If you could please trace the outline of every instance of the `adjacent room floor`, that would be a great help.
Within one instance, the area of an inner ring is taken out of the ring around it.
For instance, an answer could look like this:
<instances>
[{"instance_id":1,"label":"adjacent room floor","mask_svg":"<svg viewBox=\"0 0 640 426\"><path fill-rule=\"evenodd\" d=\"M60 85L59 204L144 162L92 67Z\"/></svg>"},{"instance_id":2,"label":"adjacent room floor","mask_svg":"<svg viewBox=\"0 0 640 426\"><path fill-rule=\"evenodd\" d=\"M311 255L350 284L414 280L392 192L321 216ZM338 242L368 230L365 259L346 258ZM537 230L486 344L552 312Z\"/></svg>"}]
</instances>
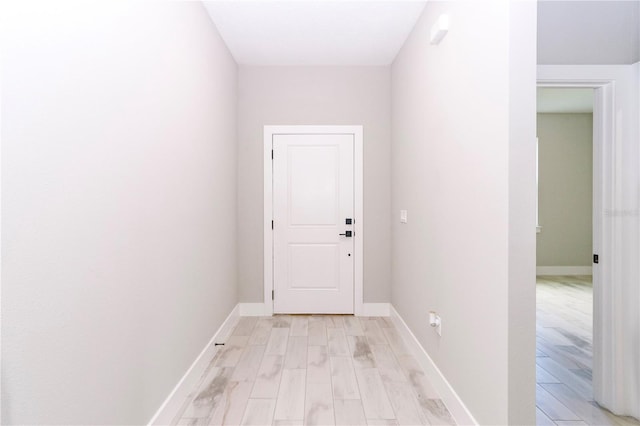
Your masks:
<instances>
[{"instance_id":1,"label":"adjacent room floor","mask_svg":"<svg viewBox=\"0 0 640 426\"><path fill-rule=\"evenodd\" d=\"M592 318L593 296L591 276L539 276L537 280L537 348L536 352L537 374L537 425L583 425L640 425L635 419L615 416L606 410L602 409L593 401L592 380Z\"/></svg>"},{"instance_id":2,"label":"adjacent room floor","mask_svg":"<svg viewBox=\"0 0 640 426\"><path fill-rule=\"evenodd\" d=\"M242 317L224 347L212 360L200 383L188 399L175 419L174 424L187 425L225 424L262 425L383 425L456 424L415 360L410 354L389 318L379 317L278 315L273 317Z\"/></svg>"}]
</instances>

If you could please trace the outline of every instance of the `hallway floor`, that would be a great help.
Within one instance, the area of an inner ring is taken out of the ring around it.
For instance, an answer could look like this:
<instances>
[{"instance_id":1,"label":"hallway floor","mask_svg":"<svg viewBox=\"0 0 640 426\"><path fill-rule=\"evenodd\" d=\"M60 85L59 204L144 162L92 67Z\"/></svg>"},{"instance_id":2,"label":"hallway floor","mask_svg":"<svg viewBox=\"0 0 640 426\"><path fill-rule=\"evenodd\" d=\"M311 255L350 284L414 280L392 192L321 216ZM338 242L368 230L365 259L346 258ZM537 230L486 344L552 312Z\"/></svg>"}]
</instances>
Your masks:
<instances>
[{"instance_id":1,"label":"hallway floor","mask_svg":"<svg viewBox=\"0 0 640 426\"><path fill-rule=\"evenodd\" d=\"M455 423L416 361L409 353L389 318L381 317L280 315L272 317L242 317L224 347L212 360L200 383L185 403L173 424L186 425L226 424L261 425L416 425L420 424L451 425Z\"/></svg>"},{"instance_id":2,"label":"hallway floor","mask_svg":"<svg viewBox=\"0 0 640 426\"><path fill-rule=\"evenodd\" d=\"M602 409L593 401L592 382L592 320L593 290L590 276L538 276L537 281L537 344L536 350L537 378L537 425L575 426L586 425L640 425L635 419L615 416L606 410Z\"/></svg>"}]
</instances>

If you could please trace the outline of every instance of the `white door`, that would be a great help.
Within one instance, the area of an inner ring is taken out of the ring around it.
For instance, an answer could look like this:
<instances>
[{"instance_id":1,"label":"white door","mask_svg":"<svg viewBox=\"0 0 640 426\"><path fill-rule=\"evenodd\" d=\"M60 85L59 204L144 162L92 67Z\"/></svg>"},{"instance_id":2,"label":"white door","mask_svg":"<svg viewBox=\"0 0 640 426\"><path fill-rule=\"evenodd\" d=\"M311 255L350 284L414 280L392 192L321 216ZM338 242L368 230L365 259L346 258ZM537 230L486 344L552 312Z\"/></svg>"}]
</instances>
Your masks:
<instances>
[{"instance_id":1,"label":"white door","mask_svg":"<svg viewBox=\"0 0 640 426\"><path fill-rule=\"evenodd\" d=\"M273 250L274 313L354 313L354 167L354 134L327 134L297 135L273 135L273 195L274 243Z\"/></svg>"}]
</instances>

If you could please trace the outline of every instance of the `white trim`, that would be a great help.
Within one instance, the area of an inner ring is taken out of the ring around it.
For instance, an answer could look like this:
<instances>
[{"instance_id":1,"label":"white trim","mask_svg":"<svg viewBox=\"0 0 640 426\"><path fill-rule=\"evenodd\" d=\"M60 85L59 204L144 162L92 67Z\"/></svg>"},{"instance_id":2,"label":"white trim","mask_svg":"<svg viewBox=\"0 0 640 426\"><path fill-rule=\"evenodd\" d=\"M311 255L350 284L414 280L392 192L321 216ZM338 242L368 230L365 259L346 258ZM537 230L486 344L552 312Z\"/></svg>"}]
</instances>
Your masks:
<instances>
[{"instance_id":1,"label":"white trim","mask_svg":"<svg viewBox=\"0 0 640 426\"><path fill-rule=\"evenodd\" d=\"M380 317L390 317L390 303L363 303L362 308L361 314L356 314L360 316L373 317L373 316Z\"/></svg>"},{"instance_id":2,"label":"white trim","mask_svg":"<svg viewBox=\"0 0 640 426\"><path fill-rule=\"evenodd\" d=\"M273 215L273 181L272 142L274 134L354 134L354 140L354 232L354 315L363 315L363 236L364 231L363 160L363 126L347 126L337 125L319 126L293 125L291 126L264 126L264 218L263 225L264 239L264 315L273 315L273 302L271 297L273 289L273 231L270 226Z\"/></svg>"},{"instance_id":3,"label":"white trim","mask_svg":"<svg viewBox=\"0 0 640 426\"><path fill-rule=\"evenodd\" d=\"M457 425L479 425L473 416L462 400L419 342L406 323L392 305L390 305L391 320L398 331L414 357L416 359L445 405L455 420Z\"/></svg>"},{"instance_id":4,"label":"white trim","mask_svg":"<svg viewBox=\"0 0 640 426\"><path fill-rule=\"evenodd\" d=\"M266 316L266 308L265 303L239 303L239 316Z\"/></svg>"},{"instance_id":5,"label":"white trim","mask_svg":"<svg viewBox=\"0 0 640 426\"><path fill-rule=\"evenodd\" d=\"M175 424L175 417L180 414L180 410L186 401L189 394L198 383L210 362L216 354L219 349L213 343L225 341L239 320L239 305L236 305L219 328L182 377L166 399L148 423L148 425L160 425Z\"/></svg>"},{"instance_id":6,"label":"white trim","mask_svg":"<svg viewBox=\"0 0 640 426\"><path fill-rule=\"evenodd\" d=\"M536 266L536 275L558 275L569 276L588 275L592 275L592 266Z\"/></svg>"}]
</instances>

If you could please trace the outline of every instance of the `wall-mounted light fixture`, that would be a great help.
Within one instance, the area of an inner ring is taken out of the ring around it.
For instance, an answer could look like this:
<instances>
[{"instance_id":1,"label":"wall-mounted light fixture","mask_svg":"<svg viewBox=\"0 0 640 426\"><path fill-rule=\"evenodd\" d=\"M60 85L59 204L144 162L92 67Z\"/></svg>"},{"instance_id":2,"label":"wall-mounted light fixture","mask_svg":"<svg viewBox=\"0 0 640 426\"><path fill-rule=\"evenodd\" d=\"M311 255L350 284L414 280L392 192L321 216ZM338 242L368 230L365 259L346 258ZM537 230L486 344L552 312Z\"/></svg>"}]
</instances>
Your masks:
<instances>
[{"instance_id":1,"label":"wall-mounted light fixture","mask_svg":"<svg viewBox=\"0 0 640 426\"><path fill-rule=\"evenodd\" d=\"M440 15L438 19L434 25L431 30L430 41L431 39L431 44L435 45L439 44L444 37L445 37L448 32L449 28L449 16L445 14Z\"/></svg>"}]
</instances>

